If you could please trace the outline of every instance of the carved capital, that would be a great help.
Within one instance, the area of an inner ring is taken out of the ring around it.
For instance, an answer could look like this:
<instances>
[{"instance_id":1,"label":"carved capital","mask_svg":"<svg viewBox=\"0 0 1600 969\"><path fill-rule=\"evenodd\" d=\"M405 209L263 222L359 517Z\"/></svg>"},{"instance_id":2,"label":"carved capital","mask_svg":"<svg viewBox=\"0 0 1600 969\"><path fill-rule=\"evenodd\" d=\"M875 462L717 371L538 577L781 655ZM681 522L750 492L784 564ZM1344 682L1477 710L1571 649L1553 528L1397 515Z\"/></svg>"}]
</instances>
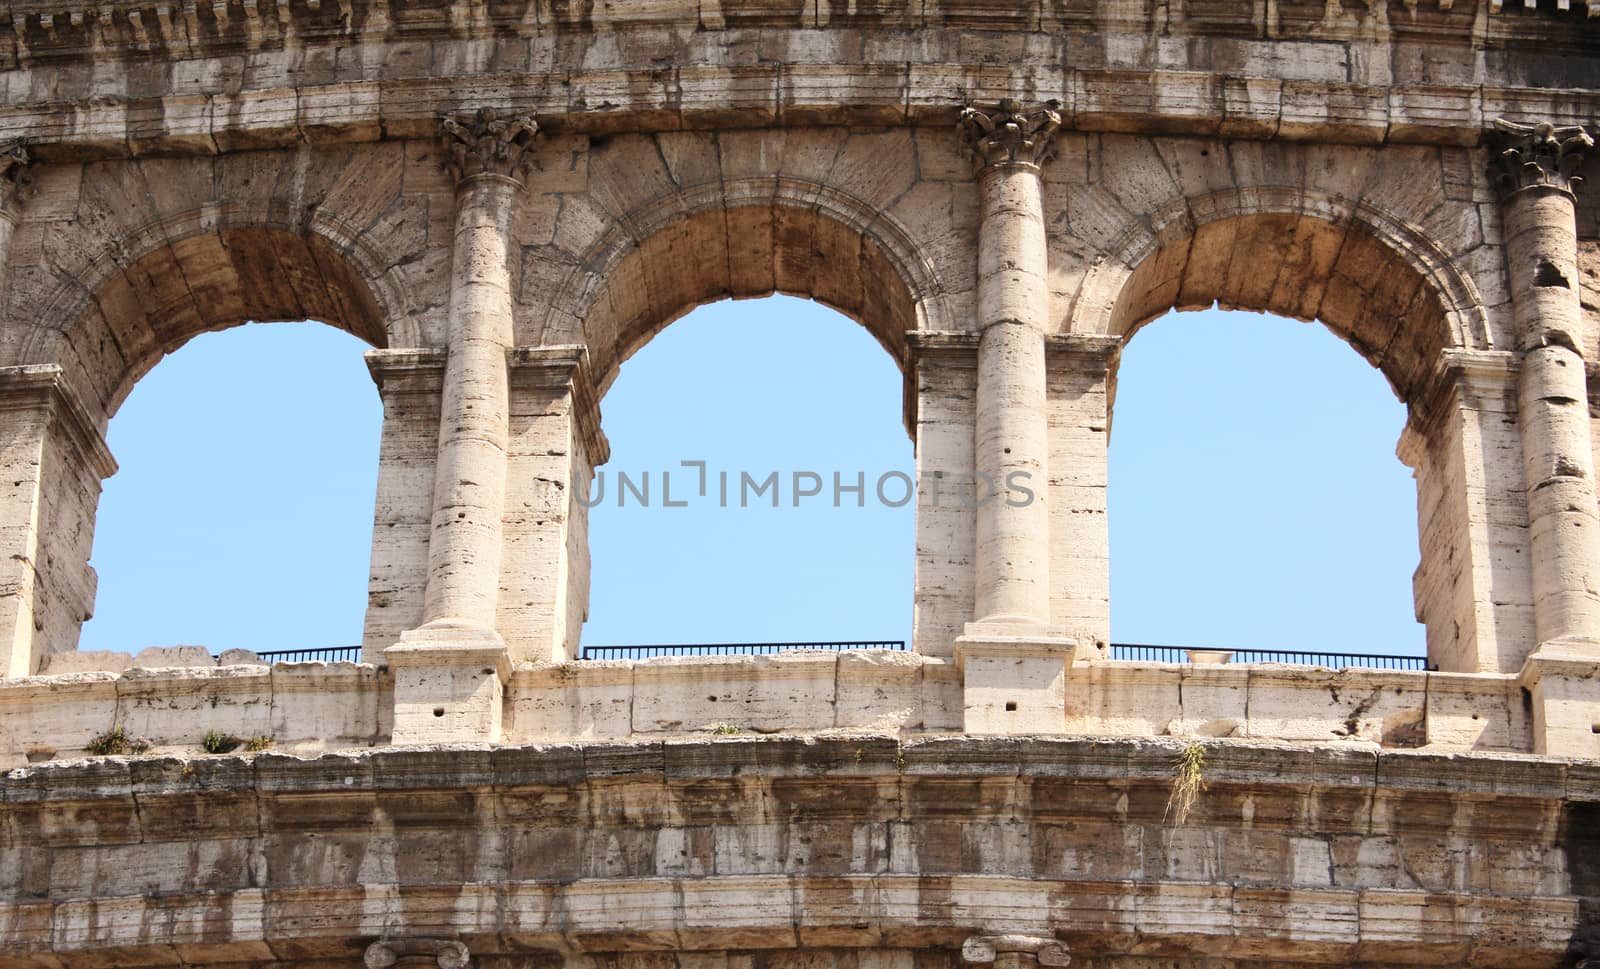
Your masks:
<instances>
[{"instance_id":1,"label":"carved capital","mask_svg":"<svg viewBox=\"0 0 1600 969\"><path fill-rule=\"evenodd\" d=\"M473 116L458 119L447 116L441 119L441 135L446 153L445 166L457 183L476 176L489 174L521 180L532 162L531 152L538 125L531 117L524 115L503 119L494 108L480 108Z\"/></svg>"},{"instance_id":2,"label":"carved capital","mask_svg":"<svg viewBox=\"0 0 1600 969\"><path fill-rule=\"evenodd\" d=\"M986 966L997 962L1002 955L1010 954L1021 957L1018 961L1027 966L1034 965L1056 969L1070 965L1071 959L1068 945L1050 937L1019 935L977 935L965 940L962 947L962 959L969 965Z\"/></svg>"},{"instance_id":3,"label":"carved capital","mask_svg":"<svg viewBox=\"0 0 1600 969\"><path fill-rule=\"evenodd\" d=\"M1055 135L1061 125L1060 102L1052 100L1028 111L1019 100L1008 99L1001 101L996 111L985 111L970 107L963 109L958 122L959 128L980 167L1022 164L1039 166L1050 156Z\"/></svg>"},{"instance_id":4,"label":"carved capital","mask_svg":"<svg viewBox=\"0 0 1600 969\"><path fill-rule=\"evenodd\" d=\"M1577 174L1589 151L1595 148L1595 140L1580 126L1558 127L1548 123L1524 125L1498 119L1489 134L1490 159L1489 176L1502 198L1526 188L1547 186L1573 192L1582 180Z\"/></svg>"},{"instance_id":5,"label":"carved capital","mask_svg":"<svg viewBox=\"0 0 1600 969\"><path fill-rule=\"evenodd\" d=\"M421 938L382 940L372 943L364 952L365 969L390 969L395 966L420 968L427 966L443 969L465 969L469 961L469 951L464 944L456 940Z\"/></svg>"},{"instance_id":6,"label":"carved capital","mask_svg":"<svg viewBox=\"0 0 1600 969\"><path fill-rule=\"evenodd\" d=\"M19 139L0 143L0 212L10 212L21 199L31 183L31 159L24 141Z\"/></svg>"}]
</instances>

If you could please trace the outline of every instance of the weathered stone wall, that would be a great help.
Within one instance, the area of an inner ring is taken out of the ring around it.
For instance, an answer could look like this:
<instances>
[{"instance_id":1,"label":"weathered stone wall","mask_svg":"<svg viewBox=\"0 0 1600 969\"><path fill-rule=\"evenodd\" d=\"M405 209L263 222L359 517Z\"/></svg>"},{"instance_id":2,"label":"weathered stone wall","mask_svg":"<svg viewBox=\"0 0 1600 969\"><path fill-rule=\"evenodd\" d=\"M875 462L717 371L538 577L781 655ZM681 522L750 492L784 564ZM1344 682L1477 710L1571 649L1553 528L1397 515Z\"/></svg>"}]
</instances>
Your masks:
<instances>
[{"instance_id":1,"label":"weathered stone wall","mask_svg":"<svg viewBox=\"0 0 1600 969\"><path fill-rule=\"evenodd\" d=\"M965 937L984 931L1056 936L1088 965L1131 966L1156 951L1171 965L1388 965L1559 966L1582 927L1577 891L1592 859L1591 839L1570 837L1595 813L1593 769L1520 759L1218 743L1205 746L1204 789L1185 818L1172 815L1173 764L1183 745L1136 741L953 739L907 742L866 734L823 741L725 739L635 744L395 750L303 760L284 756L123 759L22 769L0 779L9 822L0 832L0 917L9 956L20 964L90 965L112 952L119 964L183 964L354 959L373 938L436 936L462 940L478 959L539 953L595 966L629 965L653 949L652 967L698 951L710 965L783 962L947 965Z\"/></svg>"}]
</instances>

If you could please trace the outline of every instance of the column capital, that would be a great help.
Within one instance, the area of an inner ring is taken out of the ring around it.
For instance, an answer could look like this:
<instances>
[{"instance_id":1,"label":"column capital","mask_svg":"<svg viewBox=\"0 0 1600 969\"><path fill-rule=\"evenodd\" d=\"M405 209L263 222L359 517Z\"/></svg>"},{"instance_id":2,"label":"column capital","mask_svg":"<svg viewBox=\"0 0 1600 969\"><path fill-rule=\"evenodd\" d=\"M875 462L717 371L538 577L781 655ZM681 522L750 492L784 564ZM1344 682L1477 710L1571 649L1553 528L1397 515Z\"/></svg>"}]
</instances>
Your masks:
<instances>
[{"instance_id":1,"label":"column capital","mask_svg":"<svg viewBox=\"0 0 1600 969\"><path fill-rule=\"evenodd\" d=\"M969 965L985 966L998 962L1003 955L1013 955L1023 957L1017 961L1023 961L1052 969L1068 966L1071 962L1070 951L1066 944L1050 937L1023 935L998 934L994 935L977 935L967 938L963 943L961 952L963 961Z\"/></svg>"},{"instance_id":2,"label":"column capital","mask_svg":"<svg viewBox=\"0 0 1600 969\"><path fill-rule=\"evenodd\" d=\"M969 106L963 109L959 117L958 127L980 170L992 167L1022 165L1038 168L1051 154L1054 138L1061 124L1060 102L1052 99L1030 110L1017 99L1004 99L994 110L984 110Z\"/></svg>"},{"instance_id":3,"label":"column capital","mask_svg":"<svg viewBox=\"0 0 1600 969\"><path fill-rule=\"evenodd\" d=\"M12 139L7 141L0 141L0 214L11 215L31 184L31 170L32 160L24 140Z\"/></svg>"},{"instance_id":4,"label":"column capital","mask_svg":"<svg viewBox=\"0 0 1600 969\"><path fill-rule=\"evenodd\" d=\"M1523 189L1547 187L1569 192L1574 192L1583 179L1577 174L1588 152L1595 148L1595 140L1580 126L1558 126L1543 122L1532 125L1518 124L1502 118L1496 120L1487 137L1491 154L1488 172L1499 196L1505 200Z\"/></svg>"},{"instance_id":5,"label":"column capital","mask_svg":"<svg viewBox=\"0 0 1600 969\"><path fill-rule=\"evenodd\" d=\"M380 940L368 945L363 957L364 965L369 969L388 969L395 966L435 966L439 969L463 969L469 964L470 956L467 946L456 940L424 938Z\"/></svg>"},{"instance_id":6,"label":"column capital","mask_svg":"<svg viewBox=\"0 0 1600 969\"><path fill-rule=\"evenodd\" d=\"M441 117L440 134L446 153L444 165L458 185L480 176L496 176L513 180L520 185L532 161L531 149L539 127L531 116L523 115L502 118L498 110L485 106L469 116Z\"/></svg>"}]
</instances>

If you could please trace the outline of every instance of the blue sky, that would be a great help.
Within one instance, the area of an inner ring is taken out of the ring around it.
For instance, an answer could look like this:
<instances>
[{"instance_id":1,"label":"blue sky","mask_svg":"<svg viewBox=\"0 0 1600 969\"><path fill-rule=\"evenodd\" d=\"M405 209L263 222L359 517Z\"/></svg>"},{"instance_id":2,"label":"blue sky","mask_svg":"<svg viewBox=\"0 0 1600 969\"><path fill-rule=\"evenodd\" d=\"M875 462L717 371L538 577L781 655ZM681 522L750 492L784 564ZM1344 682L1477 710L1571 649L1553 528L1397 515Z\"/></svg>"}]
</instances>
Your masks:
<instances>
[{"instance_id":1,"label":"blue sky","mask_svg":"<svg viewBox=\"0 0 1600 969\"><path fill-rule=\"evenodd\" d=\"M601 407L613 454L603 499L591 513L593 591L586 643L636 643L909 638L913 548L912 507L886 508L871 492L881 474L913 469L912 448L902 423L900 377L889 356L857 325L814 302L777 298L706 306L675 323L626 363ZM1251 314L1210 312L1172 315L1141 330L1123 355L1110 457L1113 637L1117 642L1421 653L1423 633L1412 617L1410 579L1417 560L1414 485L1393 451L1405 414L1380 375L1322 327ZM359 643L365 598L381 407L355 338L319 324L271 324L202 335L164 361L138 385L111 425L110 443L122 466L102 496L93 561L101 576L96 618L85 626L82 648L130 649L180 643L265 650ZM736 507L739 472L780 473L782 504ZM651 507L617 506L617 474L651 472ZM865 475L866 508L832 505L834 471L848 484ZM819 474L824 495L792 506L793 473ZM673 499L691 498L687 508L661 506L663 469L672 469ZM717 470L733 472L732 508L716 501ZM706 461L709 499L697 498L697 474L682 461Z\"/></svg>"}]
</instances>

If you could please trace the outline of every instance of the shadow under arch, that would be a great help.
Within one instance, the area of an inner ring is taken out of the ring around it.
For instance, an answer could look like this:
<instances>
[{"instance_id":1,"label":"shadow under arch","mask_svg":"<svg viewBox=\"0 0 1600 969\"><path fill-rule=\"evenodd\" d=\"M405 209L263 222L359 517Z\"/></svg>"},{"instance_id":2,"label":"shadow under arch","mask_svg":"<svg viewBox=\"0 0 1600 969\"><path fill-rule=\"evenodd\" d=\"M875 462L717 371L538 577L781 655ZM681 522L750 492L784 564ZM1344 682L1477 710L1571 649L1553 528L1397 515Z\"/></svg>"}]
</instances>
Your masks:
<instances>
[{"instance_id":1,"label":"shadow under arch","mask_svg":"<svg viewBox=\"0 0 1600 969\"><path fill-rule=\"evenodd\" d=\"M667 195L621 216L585 255L563 289L569 296L568 314L581 322L597 387L602 394L615 378L618 366L665 327L697 307L727 298L744 299L780 294L814 299L864 326L906 373L910 362L909 330L946 328L944 290L932 263L905 229L868 203L827 185L781 178L734 180Z\"/></svg>"},{"instance_id":2,"label":"shadow under arch","mask_svg":"<svg viewBox=\"0 0 1600 969\"><path fill-rule=\"evenodd\" d=\"M1472 282L1441 249L1418 230L1363 202L1296 189L1258 188L1180 200L1116 242L1087 282L1075 331L1127 337L1171 309L1196 310L1212 306L1265 312L1303 321L1320 321L1383 373L1399 399L1417 401L1446 348L1492 346L1481 298Z\"/></svg>"},{"instance_id":3,"label":"shadow under arch","mask_svg":"<svg viewBox=\"0 0 1600 969\"><path fill-rule=\"evenodd\" d=\"M335 218L318 211L305 228L236 211L195 210L149 225L130 237L113 240L58 285L39 311L30 315L18 363L59 363L90 409L98 406L103 420L112 416L134 386L160 359L196 335L252 322L319 321L346 331L377 348L420 345L420 335L401 282L364 238Z\"/></svg>"}]
</instances>

